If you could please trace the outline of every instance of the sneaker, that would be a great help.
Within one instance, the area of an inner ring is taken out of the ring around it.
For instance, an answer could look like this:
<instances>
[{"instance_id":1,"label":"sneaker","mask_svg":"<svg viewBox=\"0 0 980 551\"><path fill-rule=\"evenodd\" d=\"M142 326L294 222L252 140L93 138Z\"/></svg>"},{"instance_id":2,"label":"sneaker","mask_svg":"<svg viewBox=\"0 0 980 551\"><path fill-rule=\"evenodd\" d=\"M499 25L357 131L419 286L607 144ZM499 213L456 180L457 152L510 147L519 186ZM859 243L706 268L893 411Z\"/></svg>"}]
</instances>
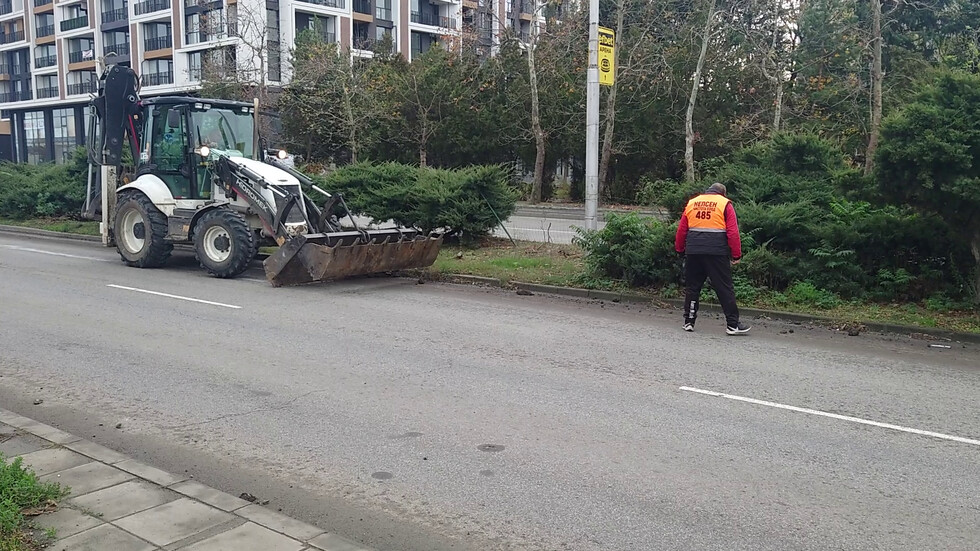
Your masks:
<instances>
[{"instance_id":1,"label":"sneaker","mask_svg":"<svg viewBox=\"0 0 980 551\"><path fill-rule=\"evenodd\" d=\"M694 330L694 324L692 323L686 323L683 325L683 329L688 332L693 332Z\"/></svg>"},{"instance_id":2,"label":"sneaker","mask_svg":"<svg viewBox=\"0 0 980 551\"><path fill-rule=\"evenodd\" d=\"M743 334L749 332L750 327L741 322L739 322L736 327L730 326L726 327L726 333L730 335L734 335Z\"/></svg>"}]
</instances>

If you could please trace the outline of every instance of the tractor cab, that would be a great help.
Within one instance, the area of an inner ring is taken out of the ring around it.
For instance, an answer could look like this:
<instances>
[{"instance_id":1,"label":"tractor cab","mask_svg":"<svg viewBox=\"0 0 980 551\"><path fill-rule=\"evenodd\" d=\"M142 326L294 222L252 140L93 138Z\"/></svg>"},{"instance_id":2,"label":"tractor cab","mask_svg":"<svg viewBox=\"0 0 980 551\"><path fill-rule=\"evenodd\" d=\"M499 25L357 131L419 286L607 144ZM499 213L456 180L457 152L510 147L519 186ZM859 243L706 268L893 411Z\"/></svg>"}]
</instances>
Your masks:
<instances>
[{"instance_id":1,"label":"tractor cab","mask_svg":"<svg viewBox=\"0 0 980 551\"><path fill-rule=\"evenodd\" d=\"M169 97L144 100L143 137L136 173L147 172L156 175L166 184L175 199L210 199L212 193L207 162L196 152L204 147L227 156L252 158L254 153L254 108L246 103L210 100L203 101L192 98Z\"/></svg>"}]
</instances>

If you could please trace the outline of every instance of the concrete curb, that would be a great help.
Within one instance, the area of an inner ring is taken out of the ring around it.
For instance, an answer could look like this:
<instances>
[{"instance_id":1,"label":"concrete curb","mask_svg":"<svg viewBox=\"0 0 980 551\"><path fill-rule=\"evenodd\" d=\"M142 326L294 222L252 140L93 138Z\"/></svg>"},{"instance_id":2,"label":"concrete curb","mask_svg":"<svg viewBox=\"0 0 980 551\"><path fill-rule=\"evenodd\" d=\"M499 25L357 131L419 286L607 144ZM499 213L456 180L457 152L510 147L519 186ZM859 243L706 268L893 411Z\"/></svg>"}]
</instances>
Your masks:
<instances>
[{"instance_id":1,"label":"concrete curb","mask_svg":"<svg viewBox=\"0 0 980 551\"><path fill-rule=\"evenodd\" d=\"M80 241L101 243L101 238L98 236L92 236L80 234L53 231L27 227L6 225L0 225L0 232L7 233L33 236L37 237L56 238Z\"/></svg>"},{"instance_id":2,"label":"concrete curb","mask_svg":"<svg viewBox=\"0 0 980 551\"><path fill-rule=\"evenodd\" d=\"M683 307L683 300L655 298L628 293L546 285L516 281L506 282L498 279L464 275L449 274L440 276L434 280L449 283L484 284L500 288L513 288L537 293L576 298L581 298L621 303L646 304L663 308L668 307L679 309ZM852 322L867 331L915 336L922 336L964 343L980 344L980 335L933 328L916 327L877 322ZM758 319L778 320L799 323L832 324L851 323L835 318L807 314L740 307L740 313ZM721 306L713 303L701 303L701 310L713 313L722 313Z\"/></svg>"},{"instance_id":3,"label":"concrete curb","mask_svg":"<svg viewBox=\"0 0 980 551\"><path fill-rule=\"evenodd\" d=\"M185 475L171 474L89 441L7 410L0 408L0 433L8 426L14 429L0 444L14 451L8 459L21 457L25 465L35 471L43 482L54 482L70 487L71 492L53 513L35 517L35 524L42 528L56 528L59 539L51 545L52 549L110 549L117 551L179 550L212 551L233 547L237 551L267 551L271 549L293 549L307 551L373 551L343 537L202 484Z\"/></svg>"}]
</instances>

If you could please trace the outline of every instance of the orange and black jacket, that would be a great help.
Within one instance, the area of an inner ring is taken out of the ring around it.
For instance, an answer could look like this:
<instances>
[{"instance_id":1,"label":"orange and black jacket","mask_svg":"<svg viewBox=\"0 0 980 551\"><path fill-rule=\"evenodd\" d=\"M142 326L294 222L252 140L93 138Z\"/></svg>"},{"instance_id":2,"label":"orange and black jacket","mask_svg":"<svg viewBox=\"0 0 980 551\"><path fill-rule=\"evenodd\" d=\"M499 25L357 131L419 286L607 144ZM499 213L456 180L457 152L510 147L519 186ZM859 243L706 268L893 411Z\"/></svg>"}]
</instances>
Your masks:
<instances>
[{"instance_id":1,"label":"orange and black jacket","mask_svg":"<svg viewBox=\"0 0 980 551\"><path fill-rule=\"evenodd\" d=\"M675 250L679 253L694 255L714 255L729 256L735 260L740 259L742 254L738 224L734 208L729 199L717 193L705 193L692 198L688 203L680 219L675 238Z\"/></svg>"}]
</instances>

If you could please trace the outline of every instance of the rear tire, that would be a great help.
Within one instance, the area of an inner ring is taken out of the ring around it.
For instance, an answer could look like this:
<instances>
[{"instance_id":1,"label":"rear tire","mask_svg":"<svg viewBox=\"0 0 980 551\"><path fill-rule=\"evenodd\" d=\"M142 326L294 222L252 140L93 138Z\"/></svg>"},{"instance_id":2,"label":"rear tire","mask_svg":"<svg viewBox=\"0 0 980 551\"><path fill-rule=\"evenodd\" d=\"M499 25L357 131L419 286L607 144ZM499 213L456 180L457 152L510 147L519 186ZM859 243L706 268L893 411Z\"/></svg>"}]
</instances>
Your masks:
<instances>
[{"instance_id":1,"label":"rear tire","mask_svg":"<svg viewBox=\"0 0 980 551\"><path fill-rule=\"evenodd\" d=\"M214 276L221 278L230 278L239 275L247 269L256 255L257 247L255 236L242 216L236 212L226 208L217 208L202 215L195 227L194 236L195 255L202 268Z\"/></svg>"},{"instance_id":2,"label":"rear tire","mask_svg":"<svg viewBox=\"0 0 980 551\"><path fill-rule=\"evenodd\" d=\"M130 267L149 268L159 267L166 263L173 249L173 245L167 242L168 224L167 217L142 193L129 192L118 198L113 229L117 250L125 263Z\"/></svg>"}]
</instances>

